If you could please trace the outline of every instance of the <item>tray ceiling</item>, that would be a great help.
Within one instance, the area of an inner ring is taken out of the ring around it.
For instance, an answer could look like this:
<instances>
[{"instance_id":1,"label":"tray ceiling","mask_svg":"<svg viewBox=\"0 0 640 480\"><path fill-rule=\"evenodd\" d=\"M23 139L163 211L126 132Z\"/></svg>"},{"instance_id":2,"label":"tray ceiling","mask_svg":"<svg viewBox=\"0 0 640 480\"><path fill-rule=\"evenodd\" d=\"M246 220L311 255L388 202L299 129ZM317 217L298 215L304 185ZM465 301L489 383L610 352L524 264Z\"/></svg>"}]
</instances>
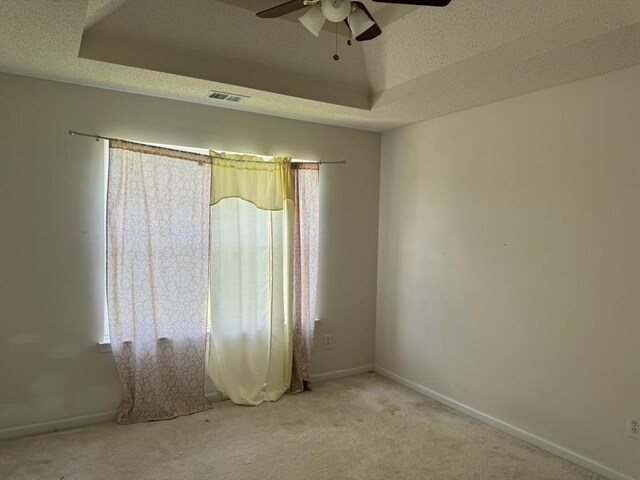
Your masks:
<instances>
[{"instance_id":1,"label":"tray ceiling","mask_svg":"<svg viewBox=\"0 0 640 480\"><path fill-rule=\"evenodd\" d=\"M604 1L600 0L509 0L454 0L448 8L418 8L369 3L384 33L375 40L346 46L344 35L339 37L340 62L332 60L336 39L333 31L323 31L317 40L291 15L284 19L258 19L253 13L279 2L270 0L93 0L41 1L4 0L0 5L0 71L171 98L286 117L374 130L388 129L578 79L640 64L640 2L633 0ZM216 103L205 96L212 89L248 95L249 99L239 104Z\"/></svg>"}]
</instances>

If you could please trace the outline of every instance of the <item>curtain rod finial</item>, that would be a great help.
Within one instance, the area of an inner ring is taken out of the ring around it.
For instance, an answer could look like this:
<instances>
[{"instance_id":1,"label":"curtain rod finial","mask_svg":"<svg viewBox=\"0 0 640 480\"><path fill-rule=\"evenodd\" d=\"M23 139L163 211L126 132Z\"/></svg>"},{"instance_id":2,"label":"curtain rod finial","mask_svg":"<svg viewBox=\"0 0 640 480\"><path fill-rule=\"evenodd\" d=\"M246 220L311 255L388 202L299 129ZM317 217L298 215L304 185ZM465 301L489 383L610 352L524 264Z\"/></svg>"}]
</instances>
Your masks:
<instances>
[{"instance_id":1,"label":"curtain rod finial","mask_svg":"<svg viewBox=\"0 0 640 480\"><path fill-rule=\"evenodd\" d=\"M73 130L69 130L68 133L69 135L73 136L77 133Z\"/></svg>"}]
</instances>

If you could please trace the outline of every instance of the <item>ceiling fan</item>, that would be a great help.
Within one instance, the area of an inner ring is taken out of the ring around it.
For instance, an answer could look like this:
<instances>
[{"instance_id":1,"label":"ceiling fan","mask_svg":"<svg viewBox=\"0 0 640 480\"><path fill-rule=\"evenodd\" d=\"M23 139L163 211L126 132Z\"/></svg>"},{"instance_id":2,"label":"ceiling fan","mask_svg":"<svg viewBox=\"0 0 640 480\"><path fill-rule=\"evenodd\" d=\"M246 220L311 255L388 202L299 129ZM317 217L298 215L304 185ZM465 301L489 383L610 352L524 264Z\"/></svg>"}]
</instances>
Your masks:
<instances>
[{"instance_id":1,"label":"ceiling fan","mask_svg":"<svg viewBox=\"0 0 640 480\"><path fill-rule=\"evenodd\" d=\"M318 37L322 28L327 20L334 23L345 22L354 38L359 41L371 40L383 33L364 4L360 1L342 0L291 0L259 12L257 16L263 18L276 18L309 7L306 13L299 17L299 21L314 35ZM394 4L403 4L438 7L446 7L452 0L373 0L374 2ZM337 55L333 57L337 60Z\"/></svg>"}]
</instances>

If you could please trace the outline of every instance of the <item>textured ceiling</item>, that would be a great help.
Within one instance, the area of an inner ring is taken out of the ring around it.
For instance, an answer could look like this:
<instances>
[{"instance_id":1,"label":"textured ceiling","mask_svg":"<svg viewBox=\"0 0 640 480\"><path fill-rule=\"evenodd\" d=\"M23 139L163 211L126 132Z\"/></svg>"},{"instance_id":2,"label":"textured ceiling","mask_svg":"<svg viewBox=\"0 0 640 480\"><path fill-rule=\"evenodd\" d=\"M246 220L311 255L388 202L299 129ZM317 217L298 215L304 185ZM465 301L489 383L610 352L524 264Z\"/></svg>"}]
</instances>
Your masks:
<instances>
[{"instance_id":1,"label":"textured ceiling","mask_svg":"<svg viewBox=\"0 0 640 480\"><path fill-rule=\"evenodd\" d=\"M559 84L640 64L640 4L639 0L453 0L447 9L386 6L375 11L377 20L383 27L383 34L375 40L347 48L344 37L339 37L340 62L334 62L335 34L326 31L316 40L297 21L258 19L252 12L278 2L269 0L185 0L178 2L167 0L4 0L0 1L0 71L183 100L305 120L375 130L384 130ZM215 103L205 96L213 88L248 95L252 98L241 104Z\"/></svg>"},{"instance_id":2,"label":"textured ceiling","mask_svg":"<svg viewBox=\"0 0 640 480\"><path fill-rule=\"evenodd\" d=\"M94 25L103 19L125 3L128 0L89 0L88 3L85 17L84 28L88 28Z\"/></svg>"},{"instance_id":3,"label":"textured ceiling","mask_svg":"<svg viewBox=\"0 0 640 480\"><path fill-rule=\"evenodd\" d=\"M540 50L557 48L569 43L584 40L639 21L640 1L586 0L539 0L517 1L492 0L472 1L457 0L455 8L431 9L420 9L386 28L385 33L374 45L365 45L365 55L373 90L379 92L442 69L454 64L467 61L486 52L526 40L527 51L523 51L520 56L529 55ZM513 57L503 56L498 60L502 63L513 61Z\"/></svg>"},{"instance_id":4,"label":"textured ceiling","mask_svg":"<svg viewBox=\"0 0 640 480\"><path fill-rule=\"evenodd\" d=\"M371 96L361 43L346 47L346 39L339 39L340 62L332 60L335 49L335 35L323 34L319 39L307 32L302 25L278 19L261 19L245 9L209 0L187 0L191 8L185 8L186 3L173 0L131 0L85 32L80 57L160 71L277 93L286 94L363 109L370 108ZM255 0L251 3L264 6L265 2ZM340 23L339 28L346 31L346 25Z\"/></svg>"}]
</instances>

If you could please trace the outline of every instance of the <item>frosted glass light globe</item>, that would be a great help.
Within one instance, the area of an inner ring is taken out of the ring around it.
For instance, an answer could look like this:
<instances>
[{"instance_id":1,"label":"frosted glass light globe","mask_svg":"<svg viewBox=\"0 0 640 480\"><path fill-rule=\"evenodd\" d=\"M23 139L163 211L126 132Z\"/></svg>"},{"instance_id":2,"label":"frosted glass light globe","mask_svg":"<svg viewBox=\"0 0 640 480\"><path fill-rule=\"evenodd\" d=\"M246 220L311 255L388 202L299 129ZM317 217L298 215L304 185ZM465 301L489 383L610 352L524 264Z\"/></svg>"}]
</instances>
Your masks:
<instances>
[{"instance_id":1,"label":"frosted glass light globe","mask_svg":"<svg viewBox=\"0 0 640 480\"><path fill-rule=\"evenodd\" d=\"M325 18L320 9L313 5L304 15L299 18L299 21L314 35L318 37L325 22Z\"/></svg>"}]
</instances>

